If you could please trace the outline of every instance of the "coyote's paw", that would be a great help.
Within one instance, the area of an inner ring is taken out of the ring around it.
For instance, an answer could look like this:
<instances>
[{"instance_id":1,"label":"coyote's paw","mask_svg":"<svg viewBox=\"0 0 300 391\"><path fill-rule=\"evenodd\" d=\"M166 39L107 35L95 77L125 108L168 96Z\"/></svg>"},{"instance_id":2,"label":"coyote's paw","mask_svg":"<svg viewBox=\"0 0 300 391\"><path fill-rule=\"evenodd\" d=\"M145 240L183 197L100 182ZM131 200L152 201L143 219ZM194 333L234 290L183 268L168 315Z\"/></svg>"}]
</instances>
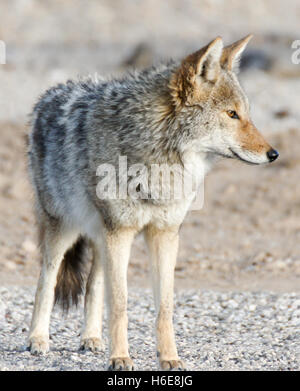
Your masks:
<instances>
[{"instance_id":1,"label":"coyote's paw","mask_svg":"<svg viewBox=\"0 0 300 391\"><path fill-rule=\"evenodd\" d=\"M109 362L108 370L111 371L130 371L134 370L133 361L128 357L121 357L119 358L112 358Z\"/></svg>"},{"instance_id":2,"label":"coyote's paw","mask_svg":"<svg viewBox=\"0 0 300 391\"><path fill-rule=\"evenodd\" d=\"M163 360L161 361L160 362L160 366L162 370L175 371L186 371L186 367L182 360Z\"/></svg>"},{"instance_id":3,"label":"coyote's paw","mask_svg":"<svg viewBox=\"0 0 300 391\"><path fill-rule=\"evenodd\" d=\"M92 338L85 338L81 340L80 350L86 351L99 352L103 350L103 344L101 339L99 338L96 337Z\"/></svg>"},{"instance_id":4,"label":"coyote's paw","mask_svg":"<svg viewBox=\"0 0 300 391\"><path fill-rule=\"evenodd\" d=\"M43 337L42 336L38 337L32 337L29 339L29 343L28 350L34 355L42 355L46 354L49 350L49 340L47 337Z\"/></svg>"}]
</instances>

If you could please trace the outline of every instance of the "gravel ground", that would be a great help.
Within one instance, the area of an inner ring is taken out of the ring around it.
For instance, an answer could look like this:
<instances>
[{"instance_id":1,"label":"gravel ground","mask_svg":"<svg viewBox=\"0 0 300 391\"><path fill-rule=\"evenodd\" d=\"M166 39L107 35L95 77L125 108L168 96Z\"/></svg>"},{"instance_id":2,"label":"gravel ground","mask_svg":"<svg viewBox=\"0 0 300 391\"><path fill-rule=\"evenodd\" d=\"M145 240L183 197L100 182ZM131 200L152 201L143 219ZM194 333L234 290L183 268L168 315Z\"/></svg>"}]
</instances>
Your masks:
<instances>
[{"instance_id":1,"label":"gravel ground","mask_svg":"<svg viewBox=\"0 0 300 391\"><path fill-rule=\"evenodd\" d=\"M175 302L175 326L177 343L180 356L187 363L190 370L299 370L300 358L300 293L244 292L222 292L189 290L176 293ZM54 308L51 324L51 351L45 356L35 357L25 350L34 298L34 288L30 287L1 287L0 292L0 370L50 370L54 371L81 370L104 370L107 362L107 350L96 355L92 353L83 353L78 351L80 330L82 325L82 307L72 311L64 318L60 309ZM129 294L129 339L131 355L138 370L156 370L155 349L153 334L154 314L152 296L149 291L140 289ZM105 344L107 331L104 321Z\"/></svg>"}]
</instances>

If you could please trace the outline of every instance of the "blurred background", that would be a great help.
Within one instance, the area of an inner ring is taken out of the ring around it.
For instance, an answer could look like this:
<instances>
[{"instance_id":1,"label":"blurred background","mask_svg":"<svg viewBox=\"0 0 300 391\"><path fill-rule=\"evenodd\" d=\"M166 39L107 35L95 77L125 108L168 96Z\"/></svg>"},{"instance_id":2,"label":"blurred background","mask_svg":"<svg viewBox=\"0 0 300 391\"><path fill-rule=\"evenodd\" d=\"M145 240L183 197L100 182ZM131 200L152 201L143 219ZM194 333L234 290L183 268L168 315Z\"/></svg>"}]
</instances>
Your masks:
<instances>
[{"instance_id":1,"label":"blurred background","mask_svg":"<svg viewBox=\"0 0 300 391\"><path fill-rule=\"evenodd\" d=\"M140 68L171 58L179 58L202 47L217 36L221 36L227 45L250 33L255 34L243 56L240 78L251 104L253 122L280 153L280 159L271 165L260 167L251 167L238 162L223 162L210 173L205 182L205 202L202 211L190 212L182 227L179 257L176 271L177 287L196 287L225 289L269 289L283 291L300 290L300 188L299 179L300 157L298 151L300 139L300 65L292 63L292 42L300 38L300 5L298 0L164 0L50 0L0 0L0 39L6 44L6 63L0 66L0 282L10 284L35 284L39 270L38 254L32 206L33 200L26 172L26 139L28 114L40 94L51 85L82 75L97 73L107 75L121 74L129 68ZM148 267L143 239L139 236L134 245L129 272L130 284L148 285Z\"/></svg>"}]
</instances>

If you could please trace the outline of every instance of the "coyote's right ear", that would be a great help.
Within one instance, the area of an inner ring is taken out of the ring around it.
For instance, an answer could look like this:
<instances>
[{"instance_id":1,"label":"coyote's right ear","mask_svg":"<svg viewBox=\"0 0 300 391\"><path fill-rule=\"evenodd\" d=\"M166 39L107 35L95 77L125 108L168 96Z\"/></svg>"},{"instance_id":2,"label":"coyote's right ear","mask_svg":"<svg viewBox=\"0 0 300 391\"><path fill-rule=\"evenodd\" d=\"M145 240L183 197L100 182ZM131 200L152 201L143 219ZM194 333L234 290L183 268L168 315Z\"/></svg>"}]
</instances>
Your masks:
<instances>
[{"instance_id":1,"label":"coyote's right ear","mask_svg":"<svg viewBox=\"0 0 300 391\"><path fill-rule=\"evenodd\" d=\"M226 69L238 73L239 69L239 63L241 56L247 45L253 36L254 35L250 34L245 37L224 48L223 51L221 58L221 66Z\"/></svg>"},{"instance_id":2,"label":"coyote's right ear","mask_svg":"<svg viewBox=\"0 0 300 391\"><path fill-rule=\"evenodd\" d=\"M206 98L212 86L217 80L221 69L220 60L223 48L223 43L221 38L217 37L205 47L186 57L182 62L180 68L179 68L171 81L171 87L173 91L173 97L180 101L181 104L190 105L195 104L200 100Z\"/></svg>"},{"instance_id":3,"label":"coyote's right ear","mask_svg":"<svg viewBox=\"0 0 300 391\"><path fill-rule=\"evenodd\" d=\"M190 65L195 72L195 75L203 78L203 81L215 82L219 76L220 68L220 59L222 54L223 46L222 38L218 37L215 39L205 47L187 57L184 61L185 63L186 61L188 68Z\"/></svg>"}]
</instances>

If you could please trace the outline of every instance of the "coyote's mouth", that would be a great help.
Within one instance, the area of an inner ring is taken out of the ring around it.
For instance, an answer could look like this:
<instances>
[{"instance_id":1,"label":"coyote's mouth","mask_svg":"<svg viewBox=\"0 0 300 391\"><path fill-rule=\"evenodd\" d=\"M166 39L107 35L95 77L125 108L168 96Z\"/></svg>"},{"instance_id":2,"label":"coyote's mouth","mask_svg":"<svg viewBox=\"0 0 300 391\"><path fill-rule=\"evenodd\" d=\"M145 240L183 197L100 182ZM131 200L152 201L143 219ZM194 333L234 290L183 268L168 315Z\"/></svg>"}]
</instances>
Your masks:
<instances>
[{"instance_id":1,"label":"coyote's mouth","mask_svg":"<svg viewBox=\"0 0 300 391\"><path fill-rule=\"evenodd\" d=\"M230 147L229 149L233 156L232 157L232 158L236 158L248 164L253 165L257 165L261 163L255 162L254 162L247 160L243 158L237 153L232 149Z\"/></svg>"}]
</instances>

